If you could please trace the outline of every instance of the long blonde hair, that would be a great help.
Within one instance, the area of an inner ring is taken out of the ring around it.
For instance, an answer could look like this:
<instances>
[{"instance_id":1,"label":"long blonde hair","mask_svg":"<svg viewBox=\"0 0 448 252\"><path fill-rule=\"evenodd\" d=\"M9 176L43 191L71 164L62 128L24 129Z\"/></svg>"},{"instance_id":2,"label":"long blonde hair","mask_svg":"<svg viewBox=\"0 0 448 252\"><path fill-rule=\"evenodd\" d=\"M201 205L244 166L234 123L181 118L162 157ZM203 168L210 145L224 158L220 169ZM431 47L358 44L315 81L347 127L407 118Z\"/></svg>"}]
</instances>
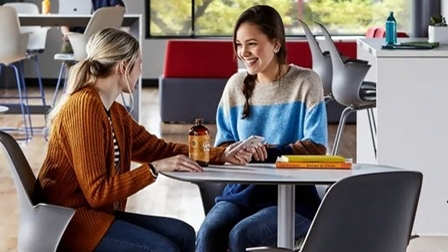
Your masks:
<instances>
[{"instance_id":1,"label":"long blonde hair","mask_svg":"<svg viewBox=\"0 0 448 252\"><path fill-rule=\"evenodd\" d=\"M123 61L127 64L125 74L128 75L132 70L138 57L138 53L140 49L138 41L134 37L128 33L114 28L106 28L91 36L86 46L87 58L70 67L65 91L57 103L49 112L47 118L47 126L49 130L54 120L70 96L74 93L87 86L94 84L97 78L105 78L114 73L114 67L119 63ZM131 89L127 79L126 78L129 93ZM131 94L131 105L133 103Z\"/></svg>"}]
</instances>

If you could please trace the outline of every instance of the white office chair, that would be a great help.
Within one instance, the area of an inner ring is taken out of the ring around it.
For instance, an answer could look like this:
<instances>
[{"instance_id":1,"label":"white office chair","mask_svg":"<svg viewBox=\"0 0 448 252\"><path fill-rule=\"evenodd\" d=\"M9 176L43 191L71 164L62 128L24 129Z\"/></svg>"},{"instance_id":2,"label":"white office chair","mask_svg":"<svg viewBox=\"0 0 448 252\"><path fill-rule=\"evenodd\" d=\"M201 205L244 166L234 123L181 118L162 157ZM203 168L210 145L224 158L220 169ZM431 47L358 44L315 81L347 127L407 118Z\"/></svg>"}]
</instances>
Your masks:
<instances>
[{"instance_id":1,"label":"white office chair","mask_svg":"<svg viewBox=\"0 0 448 252\"><path fill-rule=\"evenodd\" d=\"M21 29L22 33L29 32L30 34L27 47L27 58L33 60L35 64L35 69L38 81L40 96L34 97L27 96L30 98L38 98L42 100L43 106L46 106L46 101L43 86L40 68L39 66L38 55L39 54L44 52L46 44L47 33L50 27L32 26L22 26ZM39 14L39 7L35 3L15 2L10 3L5 3L4 6L10 6L16 9L18 14Z\"/></svg>"},{"instance_id":2,"label":"white office chair","mask_svg":"<svg viewBox=\"0 0 448 252\"><path fill-rule=\"evenodd\" d=\"M3 104L9 108L8 113L20 112L22 115L24 127L22 128L4 128L3 130L21 131L25 136L24 140L27 142L31 139L33 134L30 114L29 109L25 82L23 72L23 60L27 59L26 49L27 47L29 37L29 33L22 33L20 29L20 25L16 10L12 7L8 6L0 6L0 74L3 67L12 67L15 73L18 95L13 97L3 96L0 98L4 99L8 99L8 102ZM19 100L19 103L11 102L12 99Z\"/></svg>"},{"instance_id":3,"label":"white office chair","mask_svg":"<svg viewBox=\"0 0 448 252\"><path fill-rule=\"evenodd\" d=\"M54 60L62 60L59 76L55 91L53 105L55 103L59 90L61 83L65 80L65 76L67 72L67 63L72 63L83 60L87 57L86 50L86 45L90 36L103 29L109 27L116 28L120 28L123 21L125 11L125 7L117 7L104 7L99 9L94 12L83 34L79 33L72 32L67 34L67 36L73 49L73 54L69 54L59 53L54 56Z\"/></svg>"},{"instance_id":4,"label":"white office chair","mask_svg":"<svg viewBox=\"0 0 448 252\"><path fill-rule=\"evenodd\" d=\"M18 252L26 251L49 252L56 251L61 238L64 232L75 212L75 209L45 203L41 202L39 193L41 188L23 152L17 142L9 134L0 131L0 142L6 154L6 159L10 169L19 200L20 220L18 238Z\"/></svg>"}]
</instances>

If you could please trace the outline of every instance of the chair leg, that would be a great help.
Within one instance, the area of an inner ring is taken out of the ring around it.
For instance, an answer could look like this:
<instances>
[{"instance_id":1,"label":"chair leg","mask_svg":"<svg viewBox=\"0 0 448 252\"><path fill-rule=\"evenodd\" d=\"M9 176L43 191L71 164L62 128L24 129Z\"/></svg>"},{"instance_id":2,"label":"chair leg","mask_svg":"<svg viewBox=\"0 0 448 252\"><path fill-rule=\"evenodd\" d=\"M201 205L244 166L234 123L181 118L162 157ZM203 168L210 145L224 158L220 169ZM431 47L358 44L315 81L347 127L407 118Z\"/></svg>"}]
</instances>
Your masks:
<instances>
[{"instance_id":1,"label":"chair leg","mask_svg":"<svg viewBox=\"0 0 448 252\"><path fill-rule=\"evenodd\" d=\"M30 141L33 135L31 119L29 110L29 106L26 91L23 75L23 72L21 72L20 68L19 68L13 64L10 65L14 68L14 69L16 76L20 105L21 110L24 124L25 138L26 142ZM27 120L27 114L28 116L28 123ZM25 96L25 100L24 98L23 96Z\"/></svg>"},{"instance_id":2,"label":"chair leg","mask_svg":"<svg viewBox=\"0 0 448 252\"><path fill-rule=\"evenodd\" d=\"M37 55L33 55L31 58L35 61L35 68L37 76L39 88L40 94L40 98L41 96L43 106L46 106L46 102L45 95L43 87L42 79L41 74L38 58L38 56Z\"/></svg>"},{"instance_id":3,"label":"chair leg","mask_svg":"<svg viewBox=\"0 0 448 252\"><path fill-rule=\"evenodd\" d=\"M25 79L24 74L24 68L23 61L21 61L17 63L19 66L18 72L20 79L20 83L22 84L22 88L23 94L25 98L26 102L26 104L29 104L28 94L27 92Z\"/></svg>"},{"instance_id":4,"label":"chair leg","mask_svg":"<svg viewBox=\"0 0 448 252\"><path fill-rule=\"evenodd\" d=\"M333 145L332 151L332 155L337 155L339 147L341 136L344 129L347 117L354 111L356 111L351 107L346 107L341 114L341 115L338 127Z\"/></svg>"},{"instance_id":5,"label":"chair leg","mask_svg":"<svg viewBox=\"0 0 448 252\"><path fill-rule=\"evenodd\" d=\"M372 141L374 151L375 159L377 158L376 138L376 125L373 110L372 108L368 108L367 111L368 118L369 122L370 129Z\"/></svg>"},{"instance_id":6,"label":"chair leg","mask_svg":"<svg viewBox=\"0 0 448 252\"><path fill-rule=\"evenodd\" d=\"M56 85L54 94L53 99L52 106L53 108L56 102L60 86L62 81L65 82L65 76L66 68L65 63L64 61L61 65L59 73L58 80Z\"/></svg>"},{"instance_id":7,"label":"chair leg","mask_svg":"<svg viewBox=\"0 0 448 252\"><path fill-rule=\"evenodd\" d=\"M29 128L25 127L26 132L30 132L30 136L29 138L30 140L33 136L33 129L32 125L31 116L29 105L29 97L26 85L25 78L25 74L24 76L25 71L24 66L24 61L20 61L19 63L18 61L19 68L17 69L19 72L19 76L21 77L22 91L23 92L22 97L24 96L25 98L25 107L26 113L28 116Z\"/></svg>"}]
</instances>

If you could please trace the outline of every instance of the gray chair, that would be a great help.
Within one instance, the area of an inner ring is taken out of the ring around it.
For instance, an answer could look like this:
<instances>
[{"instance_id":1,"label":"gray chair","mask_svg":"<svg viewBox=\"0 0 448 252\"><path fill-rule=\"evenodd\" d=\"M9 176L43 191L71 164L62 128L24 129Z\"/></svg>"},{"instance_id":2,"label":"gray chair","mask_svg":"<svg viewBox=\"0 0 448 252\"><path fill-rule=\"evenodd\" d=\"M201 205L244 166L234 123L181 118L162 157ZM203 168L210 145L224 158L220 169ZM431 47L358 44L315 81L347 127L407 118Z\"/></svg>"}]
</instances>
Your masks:
<instances>
[{"instance_id":1,"label":"gray chair","mask_svg":"<svg viewBox=\"0 0 448 252\"><path fill-rule=\"evenodd\" d=\"M215 198L220 195L221 195L226 185L225 183L219 183L199 182L194 183L199 187L199 188L201 199L202 199L203 207L205 215L207 215L207 214L214 205L215 203Z\"/></svg>"},{"instance_id":2,"label":"gray chair","mask_svg":"<svg viewBox=\"0 0 448 252\"><path fill-rule=\"evenodd\" d=\"M327 118L329 123L339 123L340 116L345 107L335 101L333 96L331 87L332 83L332 65L331 56L329 51L322 51L320 46L314 35L308 25L302 19L297 19L301 24L304 30L310 49L312 60L312 68L319 76L322 82L323 87L324 91L324 98L326 103L327 113ZM356 123L356 115L352 114L347 118L346 123ZM342 56L344 59L349 57Z\"/></svg>"},{"instance_id":3,"label":"gray chair","mask_svg":"<svg viewBox=\"0 0 448 252\"><path fill-rule=\"evenodd\" d=\"M24 154L15 139L7 133L0 131L0 141L5 151L19 199L20 222L19 226L18 243L18 251L26 251L45 252L56 251L60 240L64 232L75 212L75 209L43 203L39 199L40 184L38 183L34 174Z\"/></svg>"},{"instance_id":4,"label":"gray chair","mask_svg":"<svg viewBox=\"0 0 448 252\"><path fill-rule=\"evenodd\" d=\"M310 48L312 59L312 68L319 76L322 82L324 90L324 97L327 102L333 99L332 90L332 63L330 53L327 51L322 51L314 35L306 23L302 19L297 19L301 24L303 28Z\"/></svg>"},{"instance_id":5,"label":"gray chair","mask_svg":"<svg viewBox=\"0 0 448 252\"><path fill-rule=\"evenodd\" d=\"M393 172L388 172L357 175L343 179L333 185L324 198L310 227L300 252L345 252L349 251L358 252L405 252L409 242L419 198L423 176L421 172L398 170ZM278 248L258 247L245 249L248 251L292 251L288 249Z\"/></svg>"},{"instance_id":6,"label":"gray chair","mask_svg":"<svg viewBox=\"0 0 448 252\"><path fill-rule=\"evenodd\" d=\"M373 146L375 156L376 158L376 125L373 110L376 106L376 83L364 80L371 66L367 61L352 59L346 59L342 58L335 45L328 30L321 24L317 23L320 27L323 33L325 40L328 44L332 63L332 77L331 92L335 100L342 105L347 107L342 112L335 138L331 155L337 155L338 150L342 133L348 116L353 112L366 109L370 127Z\"/></svg>"}]
</instances>

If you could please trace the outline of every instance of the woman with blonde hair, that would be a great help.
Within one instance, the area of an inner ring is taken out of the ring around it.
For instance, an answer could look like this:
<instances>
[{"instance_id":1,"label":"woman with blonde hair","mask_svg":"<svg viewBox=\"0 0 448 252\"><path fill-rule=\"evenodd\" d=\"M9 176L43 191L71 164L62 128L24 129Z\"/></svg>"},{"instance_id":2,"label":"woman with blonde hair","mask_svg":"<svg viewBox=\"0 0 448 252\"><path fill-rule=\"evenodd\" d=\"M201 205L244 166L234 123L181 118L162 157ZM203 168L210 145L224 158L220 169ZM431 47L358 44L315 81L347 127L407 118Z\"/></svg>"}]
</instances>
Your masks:
<instances>
[{"instance_id":1,"label":"woman with blonde hair","mask_svg":"<svg viewBox=\"0 0 448 252\"><path fill-rule=\"evenodd\" d=\"M38 177L42 201L76 209L75 214L64 234L59 245L60 251L194 251L195 235L194 229L186 223L173 218L149 216L125 212L126 198L155 182L159 172L176 170L194 172L202 171L201 167L188 157L188 145L177 143L166 142L147 132L144 127L138 124L124 107L114 100L123 92L132 93L140 75L142 59L138 41L128 33L117 29L107 28L92 36L87 45L87 58L73 66L70 70L66 92L49 114L50 136L47 155ZM222 163L245 164L251 159L253 150L240 150L235 154L229 154L234 146L227 148L210 148L210 163ZM131 161L139 163L140 166L130 170Z\"/></svg>"}]
</instances>

